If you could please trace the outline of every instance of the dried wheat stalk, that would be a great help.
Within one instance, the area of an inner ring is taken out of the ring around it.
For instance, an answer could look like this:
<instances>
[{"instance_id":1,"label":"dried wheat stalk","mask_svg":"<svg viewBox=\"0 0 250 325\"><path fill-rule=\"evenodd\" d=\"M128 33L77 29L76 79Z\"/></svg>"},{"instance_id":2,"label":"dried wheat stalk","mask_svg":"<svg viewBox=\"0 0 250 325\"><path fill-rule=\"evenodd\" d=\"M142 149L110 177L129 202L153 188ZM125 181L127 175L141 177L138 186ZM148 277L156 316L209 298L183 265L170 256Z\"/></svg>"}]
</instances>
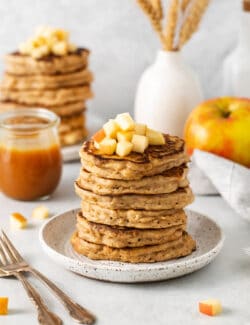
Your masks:
<instances>
[{"instance_id":1,"label":"dried wheat stalk","mask_svg":"<svg viewBox=\"0 0 250 325\"><path fill-rule=\"evenodd\" d=\"M179 6L179 0L171 0L171 1L167 14L167 20L165 34L165 41L164 48L169 51L175 50L175 46L174 44L176 33L177 24L178 20Z\"/></svg>"},{"instance_id":2,"label":"dried wheat stalk","mask_svg":"<svg viewBox=\"0 0 250 325\"><path fill-rule=\"evenodd\" d=\"M192 0L182 0L181 7L182 12L184 13Z\"/></svg>"},{"instance_id":3,"label":"dried wheat stalk","mask_svg":"<svg viewBox=\"0 0 250 325\"><path fill-rule=\"evenodd\" d=\"M208 5L210 0L171 0L166 19L167 19L166 27L163 33L162 22L164 18L163 8L162 4L162 0L137 0L137 2L143 11L149 18L154 29L157 33L160 39L165 50L172 51L180 49L191 37L198 27L202 17Z\"/></svg>"},{"instance_id":4,"label":"dried wheat stalk","mask_svg":"<svg viewBox=\"0 0 250 325\"><path fill-rule=\"evenodd\" d=\"M158 18L160 17L156 13L153 6L152 5L148 0L137 0L138 3L141 8L144 12L149 18L153 27L159 36L163 44L164 44L165 40L162 32L161 19Z\"/></svg>"},{"instance_id":5,"label":"dried wheat stalk","mask_svg":"<svg viewBox=\"0 0 250 325\"><path fill-rule=\"evenodd\" d=\"M179 43L179 47L181 48L191 37L198 27L202 17L209 3L209 0L193 0L193 2L189 9L189 12L180 30Z\"/></svg>"},{"instance_id":6,"label":"dried wheat stalk","mask_svg":"<svg viewBox=\"0 0 250 325\"><path fill-rule=\"evenodd\" d=\"M155 13L160 21L161 19L162 21L163 15L163 9L161 0L150 0L151 3L153 8L154 8Z\"/></svg>"}]
</instances>

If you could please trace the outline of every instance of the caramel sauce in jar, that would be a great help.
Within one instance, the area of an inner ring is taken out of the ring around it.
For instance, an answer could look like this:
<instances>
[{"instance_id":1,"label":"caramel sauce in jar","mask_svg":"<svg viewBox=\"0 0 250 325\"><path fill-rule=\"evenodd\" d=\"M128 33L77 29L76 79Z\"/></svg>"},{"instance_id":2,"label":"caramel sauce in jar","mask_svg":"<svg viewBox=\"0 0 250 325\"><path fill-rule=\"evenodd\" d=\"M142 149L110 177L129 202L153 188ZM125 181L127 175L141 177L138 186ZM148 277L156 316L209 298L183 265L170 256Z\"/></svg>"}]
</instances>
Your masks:
<instances>
[{"instance_id":1,"label":"caramel sauce in jar","mask_svg":"<svg viewBox=\"0 0 250 325\"><path fill-rule=\"evenodd\" d=\"M53 113L43 109L24 109L26 110L17 109L0 115L0 190L9 197L19 200L29 201L49 196L56 188L60 181L62 165L62 160L57 129L59 118Z\"/></svg>"}]
</instances>

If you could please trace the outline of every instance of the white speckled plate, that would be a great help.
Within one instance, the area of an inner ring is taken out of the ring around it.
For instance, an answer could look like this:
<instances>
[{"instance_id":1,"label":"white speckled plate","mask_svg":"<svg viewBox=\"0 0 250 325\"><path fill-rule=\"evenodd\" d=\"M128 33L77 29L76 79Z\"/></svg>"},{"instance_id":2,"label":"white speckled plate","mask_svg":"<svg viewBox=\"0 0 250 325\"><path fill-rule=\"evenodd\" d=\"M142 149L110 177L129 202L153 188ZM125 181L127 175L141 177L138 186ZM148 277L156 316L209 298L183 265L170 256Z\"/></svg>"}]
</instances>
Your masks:
<instances>
[{"instance_id":1,"label":"white speckled plate","mask_svg":"<svg viewBox=\"0 0 250 325\"><path fill-rule=\"evenodd\" d=\"M80 255L73 250L70 242L70 238L75 228L75 219L78 209L75 209L56 216L48 221L42 228L39 236L41 244L46 253L55 261L72 271L85 276L96 279L115 282L128 282L126 283L139 282L158 281L178 277L195 271L209 264L217 255L220 251L223 245L224 237L220 228L214 221L207 217L195 212L187 210L188 220L188 231L197 242L197 250L189 256L165 262L133 264L109 261L97 261L91 260L84 256Z\"/></svg>"}]
</instances>

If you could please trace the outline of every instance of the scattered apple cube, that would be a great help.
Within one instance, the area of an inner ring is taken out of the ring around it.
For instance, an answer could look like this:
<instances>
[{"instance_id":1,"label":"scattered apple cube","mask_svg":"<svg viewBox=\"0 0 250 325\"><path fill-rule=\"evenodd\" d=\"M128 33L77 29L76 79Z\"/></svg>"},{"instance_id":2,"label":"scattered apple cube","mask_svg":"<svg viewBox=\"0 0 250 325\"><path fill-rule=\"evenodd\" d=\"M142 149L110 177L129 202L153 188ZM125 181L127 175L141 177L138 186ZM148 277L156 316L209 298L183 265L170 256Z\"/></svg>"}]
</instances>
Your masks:
<instances>
[{"instance_id":1,"label":"scattered apple cube","mask_svg":"<svg viewBox=\"0 0 250 325\"><path fill-rule=\"evenodd\" d=\"M106 123L105 123L103 127L105 135L107 136L105 137L112 138L116 138L116 135L119 129L119 127L116 122L115 120L111 119Z\"/></svg>"},{"instance_id":2,"label":"scattered apple cube","mask_svg":"<svg viewBox=\"0 0 250 325\"><path fill-rule=\"evenodd\" d=\"M8 313L8 297L0 297L0 315L7 315Z\"/></svg>"},{"instance_id":3,"label":"scattered apple cube","mask_svg":"<svg viewBox=\"0 0 250 325\"><path fill-rule=\"evenodd\" d=\"M35 208L32 212L32 217L36 219L41 219L39 220L45 219L49 217L49 211L47 207L43 206L39 206Z\"/></svg>"},{"instance_id":4,"label":"scattered apple cube","mask_svg":"<svg viewBox=\"0 0 250 325\"><path fill-rule=\"evenodd\" d=\"M16 228L17 228L21 229L26 228L27 224L27 220L24 216L19 213L12 213L10 216L10 223L11 227Z\"/></svg>"},{"instance_id":5,"label":"scattered apple cube","mask_svg":"<svg viewBox=\"0 0 250 325\"><path fill-rule=\"evenodd\" d=\"M148 138L146 136L134 134L132 139L133 149L131 149L135 152L142 153L145 151L149 144Z\"/></svg>"},{"instance_id":6,"label":"scattered apple cube","mask_svg":"<svg viewBox=\"0 0 250 325\"><path fill-rule=\"evenodd\" d=\"M157 131L153 130L149 128L147 128L146 133L147 138L148 136L149 145L161 145L165 144L165 140L163 134Z\"/></svg>"},{"instance_id":7,"label":"scattered apple cube","mask_svg":"<svg viewBox=\"0 0 250 325\"><path fill-rule=\"evenodd\" d=\"M117 145L116 150L116 154L121 157L127 156L132 150L133 146L133 144L131 142L127 141L121 141L123 142L118 142Z\"/></svg>"},{"instance_id":8,"label":"scattered apple cube","mask_svg":"<svg viewBox=\"0 0 250 325\"><path fill-rule=\"evenodd\" d=\"M222 311L222 307L220 301L215 299L211 299L207 300L199 302L199 311L204 314L211 316L213 316L221 313Z\"/></svg>"},{"instance_id":9,"label":"scattered apple cube","mask_svg":"<svg viewBox=\"0 0 250 325\"><path fill-rule=\"evenodd\" d=\"M115 139L105 138L99 143L99 150L101 154L111 155L116 151L116 147L117 143Z\"/></svg>"},{"instance_id":10,"label":"scattered apple cube","mask_svg":"<svg viewBox=\"0 0 250 325\"><path fill-rule=\"evenodd\" d=\"M118 142L127 141L131 141L134 133L133 131L121 131L117 132L117 138Z\"/></svg>"},{"instance_id":11,"label":"scattered apple cube","mask_svg":"<svg viewBox=\"0 0 250 325\"><path fill-rule=\"evenodd\" d=\"M147 126L144 124L135 123L135 134L140 135L146 135Z\"/></svg>"},{"instance_id":12,"label":"scattered apple cube","mask_svg":"<svg viewBox=\"0 0 250 325\"><path fill-rule=\"evenodd\" d=\"M126 131L130 131L134 130L135 124L132 118L129 113L121 113L123 114L118 114L116 117L116 121L121 130Z\"/></svg>"},{"instance_id":13,"label":"scattered apple cube","mask_svg":"<svg viewBox=\"0 0 250 325\"><path fill-rule=\"evenodd\" d=\"M95 133L92 137L93 140L98 143L102 141L105 137L105 133L103 128L101 129Z\"/></svg>"}]
</instances>

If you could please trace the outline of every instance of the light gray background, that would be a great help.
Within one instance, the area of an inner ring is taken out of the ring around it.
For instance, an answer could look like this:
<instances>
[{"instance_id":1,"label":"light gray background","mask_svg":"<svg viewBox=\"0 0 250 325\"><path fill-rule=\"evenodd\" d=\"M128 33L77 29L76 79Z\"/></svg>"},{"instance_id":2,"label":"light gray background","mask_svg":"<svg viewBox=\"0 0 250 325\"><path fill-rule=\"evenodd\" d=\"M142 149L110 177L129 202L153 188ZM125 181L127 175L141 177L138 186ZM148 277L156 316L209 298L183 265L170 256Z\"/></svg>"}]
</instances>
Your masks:
<instances>
[{"instance_id":1,"label":"light gray background","mask_svg":"<svg viewBox=\"0 0 250 325\"><path fill-rule=\"evenodd\" d=\"M88 106L95 112L101 114L106 118L118 111L133 111L134 96L138 79L145 68L153 62L156 52L160 45L156 36L152 30L148 20L137 6L135 0L18 0L0 0L0 55L3 56L6 52L14 50L20 42L26 39L36 26L47 24L54 26L63 26L71 32L73 41L92 50L91 61L91 67L95 74L96 80L94 84L95 98ZM221 77L222 63L225 57L236 44L238 27L240 22L240 0L213 0L205 16L200 29L183 51L184 56L199 76L204 89L205 97L220 95L222 90ZM0 70L4 67L1 61Z\"/></svg>"}]
</instances>

